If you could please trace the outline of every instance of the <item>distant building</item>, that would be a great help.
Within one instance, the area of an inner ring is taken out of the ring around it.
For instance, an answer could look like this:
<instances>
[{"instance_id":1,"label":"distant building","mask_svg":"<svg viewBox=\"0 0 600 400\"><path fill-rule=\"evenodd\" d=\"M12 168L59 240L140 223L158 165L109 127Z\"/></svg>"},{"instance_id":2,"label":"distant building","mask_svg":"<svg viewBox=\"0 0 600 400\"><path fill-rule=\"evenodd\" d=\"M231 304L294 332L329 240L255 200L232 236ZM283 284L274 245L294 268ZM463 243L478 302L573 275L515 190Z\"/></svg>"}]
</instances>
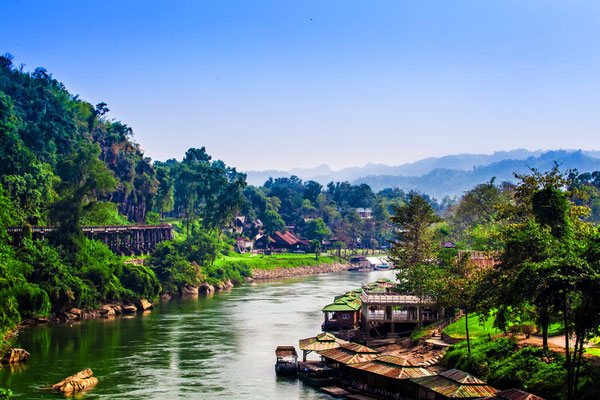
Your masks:
<instances>
[{"instance_id":1,"label":"distant building","mask_svg":"<svg viewBox=\"0 0 600 400\"><path fill-rule=\"evenodd\" d=\"M237 238L236 239L236 246L235 250L240 253L252 252L254 248L254 241L246 237L239 237Z\"/></svg>"},{"instance_id":2,"label":"distant building","mask_svg":"<svg viewBox=\"0 0 600 400\"><path fill-rule=\"evenodd\" d=\"M281 232L277 231L271 235L264 235L258 238L255 243L255 247L258 248L271 250L304 251L308 251L310 246L308 241L300 239L291 232Z\"/></svg>"},{"instance_id":3,"label":"distant building","mask_svg":"<svg viewBox=\"0 0 600 400\"><path fill-rule=\"evenodd\" d=\"M371 208L356 208L355 210L359 216L363 219L370 219L373 217Z\"/></svg>"}]
</instances>

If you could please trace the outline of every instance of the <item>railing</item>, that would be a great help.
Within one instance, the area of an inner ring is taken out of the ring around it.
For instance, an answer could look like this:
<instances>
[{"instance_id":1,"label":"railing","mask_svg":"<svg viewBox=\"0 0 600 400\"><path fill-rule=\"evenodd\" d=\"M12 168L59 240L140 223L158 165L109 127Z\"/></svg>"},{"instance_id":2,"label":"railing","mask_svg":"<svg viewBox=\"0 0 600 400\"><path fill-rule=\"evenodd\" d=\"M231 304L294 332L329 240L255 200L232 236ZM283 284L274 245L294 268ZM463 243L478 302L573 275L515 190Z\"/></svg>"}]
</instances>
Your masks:
<instances>
[{"instance_id":1,"label":"railing","mask_svg":"<svg viewBox=\"0 0 600 400\"><path fill-rule=\"evenodd\" d=\"M360 295L363 303L370 304L380 304L403 305L430 305L435 304L435 300L431 297L427 296L402 295L390 293L380 294L372 294L368 293L363 289Z\"/></svg>"},{"instance_id":2,"label":"railing","mask_svg":"<svg viewBox=\"0 0 600 400\"><path fill-rule=\"evenodd\" d=\"M397 310L393 311L391 317L382 310L379 311L369 311L367 315L368 320L373 321L411 321L433 321L437 320L437 315L428 313L422 313L419 319L416 311L402 310Z\"/></svg>"},{"instance_id":3,"label":"railing","mask_svg":"<svg viewBox=\"0 0 600 400\"><path fill-rule=\"evenodd\" d=\"M124 232L138 230L172 229L172 224L161 224L159 225L129 225L107 226L82 226L81 228L84 233L105 232ZM57 228L54 226L31 226L28 230L33 233L48 233L53 231ZM23 233L27 228L20 226L7 227L7 233Z\"/></svg>"}]
</instances>

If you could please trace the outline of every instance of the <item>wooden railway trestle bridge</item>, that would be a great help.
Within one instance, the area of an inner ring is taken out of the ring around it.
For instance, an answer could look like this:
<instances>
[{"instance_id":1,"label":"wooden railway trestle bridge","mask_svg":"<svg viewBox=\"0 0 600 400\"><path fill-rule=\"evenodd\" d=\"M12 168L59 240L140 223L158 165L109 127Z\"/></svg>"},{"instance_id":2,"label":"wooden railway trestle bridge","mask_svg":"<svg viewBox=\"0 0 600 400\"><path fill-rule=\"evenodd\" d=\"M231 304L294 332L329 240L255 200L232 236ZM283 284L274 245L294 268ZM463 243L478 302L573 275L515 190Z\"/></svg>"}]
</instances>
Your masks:
<instances>
[{"instance_id":1,"label":"wooden railway trestle bridge","mask_svg":"<svg viewBox=\"0 0 600 400\"><path fill-rule=\"evenodd\" d=\"M104 242L111 250L117 254L124 255L140 255L148 253L155 249L158 243L164 241L173 239L173 228L171 224L162 224L158 225L134 225L112 226L82 226L83 233L87 238ZM29 231L33 239L43 239L56 228L52 226L32 226L30 227L11 227L7 228L7 232L12 236L14 241L18 244Z\"/></svg>"}]
</instances>

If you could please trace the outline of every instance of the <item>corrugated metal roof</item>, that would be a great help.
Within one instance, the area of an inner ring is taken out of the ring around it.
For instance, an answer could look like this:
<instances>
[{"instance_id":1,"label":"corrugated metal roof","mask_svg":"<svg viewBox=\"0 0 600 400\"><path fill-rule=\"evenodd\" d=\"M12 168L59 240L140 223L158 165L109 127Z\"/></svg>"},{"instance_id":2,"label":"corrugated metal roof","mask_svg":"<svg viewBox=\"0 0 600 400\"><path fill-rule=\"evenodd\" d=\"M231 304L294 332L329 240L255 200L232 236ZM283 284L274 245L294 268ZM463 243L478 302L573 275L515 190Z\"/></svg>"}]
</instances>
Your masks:
<instances>
[{"instance_id":1,"label":"corrugated metal roof","mask_svg":"<svg viewBox=\"0 0 600 400\"><path fill-rule=\"evenodd\" d=\"M325 312L346 311L357 311L360 307L356 308L354 305L346 304L335 303L331 303L322 308L322 311Z\"/></svg>"},{"instance_id":2,"label":"corrugated metal roof","mask_svg":"<svg viewBox=\"0 0 600 400\"><path fill-rule=\"evenodd\" d=\"M481 380L466 372L456 369L452 369L445 371L441 372L438 374L454 381L458 383L476 385L485 384L485 382Z\"/></svg>"},{"instance_id":3,"label":"corrugated metal roof","mask_svg":"<svg viewBox=\"0 0 600 400\"><path fill-rule=\"evenodd\" d=\"M351 367L374 374L384 376L395 379L409 379L432 375L432 373L425 369L417 366L402 357L390 355L382 355L371 361L352 365Z\"/></svg>"},{"instance_id":4,"label":"corrugated metal roof","mask_svg":"<svg viewBox=\"0 0 600 400\"><path fill-rule=\"evenodd\" d=\"M371 354L379 353L379 351L375 350L363 345L361 345L357 343L353 343L347 342L349 343L342 344L342 346L341 347L347 350L357 353L373 353Z\"/></svg>"},{"instance_id":5,"label":"corrugated metal roof","mask_svg":"<svg viewBox=\"0 0 600 400\"><path fill-rule=\"evenodd\" d=\"M494 396L498 391L497 389L485 384L464 384L460 383L441 375L435 375L411 379L411 381L418 385L449 398L484 398Z\"/></svg>"},{"instance_id":6,"label":"corrugated metal roof","mask_svg":"<svg viewBox=\"0 0 600 400\"><path fill-rule=\"evenodd\" d=\"M544 400L542 397L513 388L513 389L504 390L498 393L493 397L487 400Z\"/></svg>"},{"instance_id":7,"label":"corrugated metal roof","mask_svg":"<svg viewBox=\"0 0 600 400\"><path fill-rule=\"evenodd\" d=\"M278 346L275 351L277 357L297 356L296 349L292 346Z\"/></svg>"},{"instance_id":8,"label":"corrugated metal roof","mask_svg":"<svg viewBox=\"0 0 600 400\"><path fill-rule=\"evenodd\" d=\"M346 343L348 344L342 344L340 347L317 352L322 356L346 365L370 361L378 356L378 352L365 346L353 343Z\"/></svg>"},{"instance_id":9,"label":"corrugated metal roof","mask_svg":"<svg viewBox=\"0 0 600 400\"><path fill-rule=\"evenodd\" d=\"M389 354L384 354L377 358L377 361L403 367L415 367L418 366L409 360L403 357Z\"/></svg>"},{"instance_id":10,"label":"corrugated metal roof","mask_svg":"<svg viewBox=\"0 0 600 400\"><path fill-rule=\"evenodd\" d=\"M343 344L348 343L348 342L338 338L333 335L329 333L321 333L315 337L303 339L299 340L299 349L307 351L320 351L339 347Z\"/></svg>"}]
</instances>

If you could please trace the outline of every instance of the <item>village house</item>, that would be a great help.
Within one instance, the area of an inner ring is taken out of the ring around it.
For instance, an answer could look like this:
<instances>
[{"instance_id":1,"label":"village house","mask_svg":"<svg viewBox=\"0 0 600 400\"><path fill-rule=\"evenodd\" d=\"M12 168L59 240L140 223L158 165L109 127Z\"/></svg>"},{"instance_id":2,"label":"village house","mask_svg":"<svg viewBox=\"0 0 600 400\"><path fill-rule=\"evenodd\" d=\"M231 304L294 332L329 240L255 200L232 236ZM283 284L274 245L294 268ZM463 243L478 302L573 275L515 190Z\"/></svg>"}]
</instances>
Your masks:
<instances>
[{"instance_id":1,"label":"village house","mask_svg":"<svg viewBox=\"0 0 600 400\"><path fill-rule=\"evenodd\" d=\"M281 232L277 231L271 235L263 235L256 239L254 247L258 249L272 250L276 251L303 252L308 251L310 247L308 241L299 238L289 231L285 232Z\"/></svg>"},{"instance_id":2,"label":"village house","mask_svg":"<svg viewBox=\"0 0 600 400\"><path fill-rule=\"evenodd\" d=\"M372 209L370 208L365 208L359 207L361 208L355 208L356 213L363 219L372 219L373 215L372 214Z\"/></svg>"},{"instance_id":3,"label":"village house","mask_svg":"<svg viewBox=\"0 0 600 400\"><path fill-rule=\"evenodd\" d=\"M325 306L322 310L324 314L324 322L322 325L322 331L332 331L349 330L357 328L360 326L360 315L361 303L359 295L360 289L356 289L341 296L337 296L334 300L334 302Z\"/></svg>"}]
</instances>

